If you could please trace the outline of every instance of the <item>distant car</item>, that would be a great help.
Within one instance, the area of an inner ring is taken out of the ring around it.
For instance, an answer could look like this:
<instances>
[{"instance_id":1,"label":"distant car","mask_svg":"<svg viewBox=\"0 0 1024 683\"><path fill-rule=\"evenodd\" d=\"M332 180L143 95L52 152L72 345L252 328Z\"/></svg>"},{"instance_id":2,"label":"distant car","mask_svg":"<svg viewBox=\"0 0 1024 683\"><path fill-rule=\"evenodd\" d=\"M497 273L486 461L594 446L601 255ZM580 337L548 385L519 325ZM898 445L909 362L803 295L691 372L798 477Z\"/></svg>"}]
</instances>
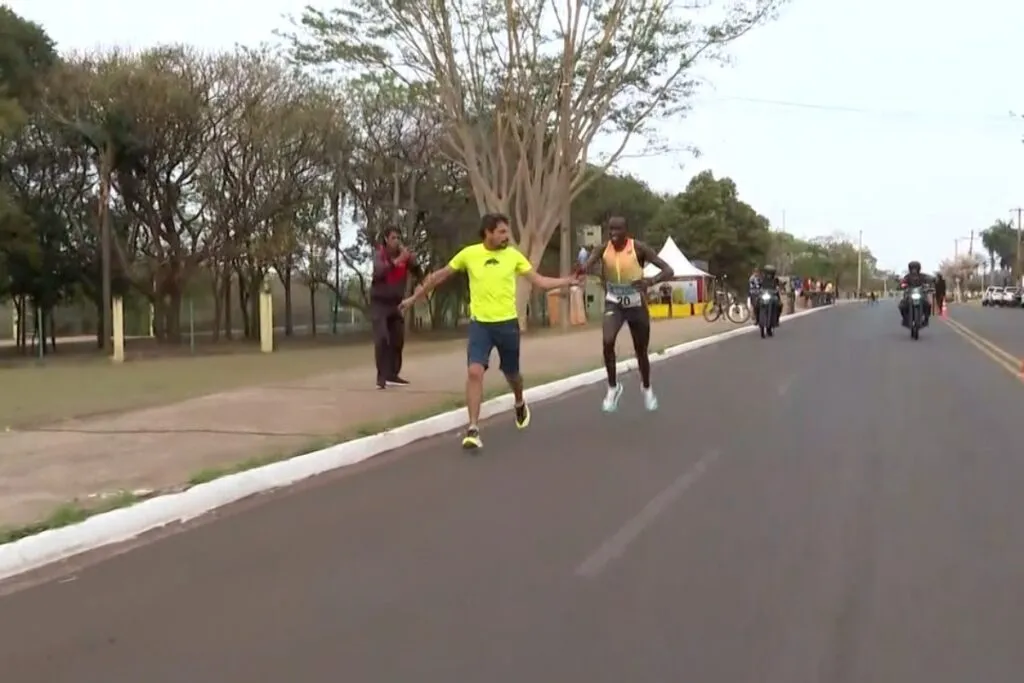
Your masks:
<instances>
[{"instance_id":1,"label":"distant car","mask_svg":"<svg viewBox=\"0 0 1024 683\"><path fill-rule=\"evenodd\" d=\"M986 287L986 289L981 298L982 306L988 306L999 305L1002 300L1002 288L993 286Z\"/></svg>"},{"instance_id":2,"label":"distant car","mask_svg":"<svg viewBox=\"0 0 1024 683\"><path fill-rule=\"evenodd\" d=\"M1019 288L1015 287L1006 287L1003 292L1003 305L1007 307L1021 307L1021 292Z\"/></svg>"}]
</instances>

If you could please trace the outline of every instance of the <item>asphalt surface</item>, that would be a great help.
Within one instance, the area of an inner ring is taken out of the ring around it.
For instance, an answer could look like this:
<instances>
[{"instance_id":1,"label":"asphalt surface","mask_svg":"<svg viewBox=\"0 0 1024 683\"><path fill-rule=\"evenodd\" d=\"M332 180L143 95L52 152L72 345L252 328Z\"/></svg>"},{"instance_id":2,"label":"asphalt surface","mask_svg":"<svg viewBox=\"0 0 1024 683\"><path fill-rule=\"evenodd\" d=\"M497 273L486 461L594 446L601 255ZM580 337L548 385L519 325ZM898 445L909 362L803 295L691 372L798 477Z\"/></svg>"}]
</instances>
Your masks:
<instances>
[{"instance_id":1,"label":"asphalt surface","mask_svg":"<svg viewBox=\"0 0 1024 683\"><path fill-rule=\"evenodd\" d=\"M1024 359L1024 308L992 308L975 305L962 305L950 307L953 319L1019 359Z\"/></svg>"},{"instance_id":2,"label":"asphalt surface","mask_svg":"<svg viewBox=\"0 0 1024 683\"><path fill-rule=\"evenodd\" d=\"M462 454L453 435L432 440L352 474L325 478L0 599L0 678L6 683L283 683L391 682L572 683L1017 683L1024 678L1024 472L1020 437L1022 384L943 323L932 324L915 344L897 322L894 303L834 310L786 323L772 341L745 336L654 366L661 412L644 413L635 375L629 375L619 414L602 415L600 386L536 406L530 430L518 433L507 415L484 425L485 453L476 457Z\"/></svg>"}]
</instances>

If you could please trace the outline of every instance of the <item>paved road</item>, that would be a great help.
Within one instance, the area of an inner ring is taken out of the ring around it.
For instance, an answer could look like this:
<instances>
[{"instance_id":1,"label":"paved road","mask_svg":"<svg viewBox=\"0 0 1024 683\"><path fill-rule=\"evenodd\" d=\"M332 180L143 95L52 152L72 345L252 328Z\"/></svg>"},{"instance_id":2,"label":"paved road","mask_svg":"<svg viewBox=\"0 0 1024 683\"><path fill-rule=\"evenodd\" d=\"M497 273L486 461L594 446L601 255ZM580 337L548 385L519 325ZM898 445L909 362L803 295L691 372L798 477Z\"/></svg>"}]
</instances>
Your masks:
<instances>
[{"instance_id":1,"label":"paved road","mask_svg":"<svg viewBox=\"0 0 1024 683\"><path fill-rule=\"evenodd\" d=\"M953 319L1019 359L1024 359L1024 308L992 308L977 306L955 306L950 308Z\"/></svg>"},{"instance_id":2,"label":"paved road","mask_svg":"<svg viewBox=\"0 0 1024 683\"><path fill-rule=\"evenodd\" d=\"M1018 683L1024 675L1024 468L1019 437L1021 384L944 324L935 324L915 345L898 325L890 306L832 311L785 324L775 341L745 337L655 366L663 411L645 415L631 375L620 414L603 419L598 386L536 408L532 429L518 434L506 416L485 426L486 454L475 459L460 453L449 435L348 475L329 477L50 581L0 598L0 669L3 680L21 683L207 683L465 682L654 683Z\"/></svg>"}]
</instances>

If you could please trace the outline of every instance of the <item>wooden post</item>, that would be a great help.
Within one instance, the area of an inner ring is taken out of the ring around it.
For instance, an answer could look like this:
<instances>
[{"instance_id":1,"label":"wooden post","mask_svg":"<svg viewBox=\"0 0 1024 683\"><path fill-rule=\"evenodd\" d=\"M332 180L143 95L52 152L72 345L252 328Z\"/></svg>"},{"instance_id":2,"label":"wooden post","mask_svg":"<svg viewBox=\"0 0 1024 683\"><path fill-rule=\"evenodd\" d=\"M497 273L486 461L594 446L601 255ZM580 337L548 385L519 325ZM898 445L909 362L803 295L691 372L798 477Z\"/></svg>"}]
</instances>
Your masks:
<instances>
[{"instance_id":1,"label":"wooden post","mask_svg":"<svg viewBox=\"0 0 1024 683\"><path fill-rule=\"evenodd\" d=\"M259 297L259 311L260 343L262 353L272 353L274 349L273 329L274 331L273 310L273 302L270 285L269 281L265 281L261 289Z\"/></svg>"},{"instance_id":2,"label":"wooden post","mask_svg":"<svg viewBox=\"0 0 1024 683\"><path fill-rule=\"evenodd\" d=\"M113 297L111 303L111 317L113 341L112 361L116 363L123 363L125 359L124 346L124 309L122 297Z\"/></svg>"}]
</instances>

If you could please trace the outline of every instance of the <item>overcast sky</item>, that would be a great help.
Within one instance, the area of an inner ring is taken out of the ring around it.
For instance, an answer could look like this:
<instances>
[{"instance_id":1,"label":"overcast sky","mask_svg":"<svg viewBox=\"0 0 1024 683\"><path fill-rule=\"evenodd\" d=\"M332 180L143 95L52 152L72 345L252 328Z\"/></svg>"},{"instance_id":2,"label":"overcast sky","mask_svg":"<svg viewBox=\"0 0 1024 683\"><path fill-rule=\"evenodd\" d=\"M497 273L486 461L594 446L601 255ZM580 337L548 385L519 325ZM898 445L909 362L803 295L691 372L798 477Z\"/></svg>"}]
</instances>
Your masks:
<instances>
[{"instance_id":1,"label":"overcast sky","mask_svg":"<svg viewBox=\"0 0 1024 683\"><path fill-rule=\"evenodd\" d=\"M955 239L983 229L1024 203L1024 122L1010 117L1010 111L1024 112L1024 49L1018 45L1024 21L1024 1L978 0L970 4L937 0L793 0L777 22L754 33L735 46L733 66L707 73L712 82L688 119L668 127L672 144L697 146L704 154L697 160L677 154L624 161L622 166L659 190L680 191L695 172L707 168L736 180L742 197L779 226L804 237L841 232L856 238L859 230L884 267L901 268L914 257L930 268L953 253ZM283 16L300 12L302 0L179 0L165 4L107 0L8 0L16 12L42 24L63 50L118 44L140 47L169 42L188 42L211 50L271 40L273 30L284 26Z\"/></svg>"}]
</instances>

